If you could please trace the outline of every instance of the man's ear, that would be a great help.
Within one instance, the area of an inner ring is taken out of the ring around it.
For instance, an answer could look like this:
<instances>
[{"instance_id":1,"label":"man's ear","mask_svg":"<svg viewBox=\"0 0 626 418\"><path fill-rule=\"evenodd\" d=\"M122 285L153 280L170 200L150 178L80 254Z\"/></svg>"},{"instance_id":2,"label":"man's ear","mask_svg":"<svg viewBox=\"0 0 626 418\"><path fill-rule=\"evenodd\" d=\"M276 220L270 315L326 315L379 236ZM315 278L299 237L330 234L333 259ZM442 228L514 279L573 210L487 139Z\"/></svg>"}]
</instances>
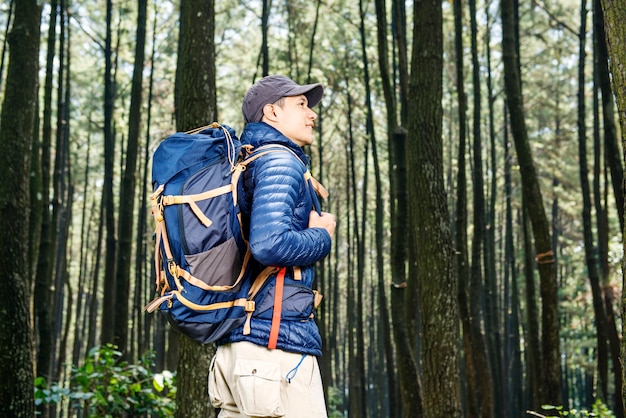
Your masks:
<instances>
[{"instance_id":1,"label":"man's ear","mask_svg":"<svg viewBox=\"0 0 626 418\"><path fill-rule=\"evenodd\" d=\"M275 112L275 105L273 104L265 104L263 108L263 119L267 120L268 121L274 122L277 120L277 116Z\"/></svg>"}]
</instances>

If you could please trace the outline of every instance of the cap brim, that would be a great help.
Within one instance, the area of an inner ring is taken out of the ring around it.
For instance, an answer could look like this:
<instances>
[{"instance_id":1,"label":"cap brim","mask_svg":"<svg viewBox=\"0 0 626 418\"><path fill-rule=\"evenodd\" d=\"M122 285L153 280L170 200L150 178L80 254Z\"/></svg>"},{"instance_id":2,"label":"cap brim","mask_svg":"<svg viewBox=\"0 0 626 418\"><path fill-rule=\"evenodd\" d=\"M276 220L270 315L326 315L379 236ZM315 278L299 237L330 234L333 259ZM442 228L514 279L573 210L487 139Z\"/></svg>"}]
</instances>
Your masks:
<instances>
[{"instance_id":1,"label":"cap brim","mask_svg":"<svg viewBox=\"0 0 626 418\"><path fill-rule=\"evenodd\" d=\"M323 87L319 82L314 84L310 84L298 86L291 89L283 96L293 96L304 95L307 97L308 105L311 108L317 105L321 101L324 91Z\"/></svg>"}]
</instances>

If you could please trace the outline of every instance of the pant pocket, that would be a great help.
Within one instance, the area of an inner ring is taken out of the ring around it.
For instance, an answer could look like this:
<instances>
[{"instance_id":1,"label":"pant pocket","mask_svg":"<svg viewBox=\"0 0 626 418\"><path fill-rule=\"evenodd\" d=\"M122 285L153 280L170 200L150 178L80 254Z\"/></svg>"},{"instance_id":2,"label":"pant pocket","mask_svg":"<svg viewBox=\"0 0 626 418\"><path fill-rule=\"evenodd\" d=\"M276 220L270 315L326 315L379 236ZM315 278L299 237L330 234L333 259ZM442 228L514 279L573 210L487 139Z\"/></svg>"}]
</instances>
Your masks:
<instances>
[{"instance_id":1,"label":"pant pocket","mask_svg":"<svg viewBox=\"0 0 626 418\"><path fill-rule=\"evenodd\" d=\"M208 378L208 393L212 406L216 408L220 408L223 404L223 400L220 394L220 386L225 384L224 380L221 374L215 364L217 356L214 356L210 364Z\"/></svg>"},{"instance_id":2,"label":"pant pocket","mask_svg":"<svg viewBox=\"0 0 626 418\"><path fill-rule=\"evenodd\" d=\"M281 375L280 364L259 360L237 359L235 366L234 374L237 381L238 390L240 398L240 408L242 413L252 416L273 417L283 417L285 414L281 399Z\"/></svg>"}]
</instances>

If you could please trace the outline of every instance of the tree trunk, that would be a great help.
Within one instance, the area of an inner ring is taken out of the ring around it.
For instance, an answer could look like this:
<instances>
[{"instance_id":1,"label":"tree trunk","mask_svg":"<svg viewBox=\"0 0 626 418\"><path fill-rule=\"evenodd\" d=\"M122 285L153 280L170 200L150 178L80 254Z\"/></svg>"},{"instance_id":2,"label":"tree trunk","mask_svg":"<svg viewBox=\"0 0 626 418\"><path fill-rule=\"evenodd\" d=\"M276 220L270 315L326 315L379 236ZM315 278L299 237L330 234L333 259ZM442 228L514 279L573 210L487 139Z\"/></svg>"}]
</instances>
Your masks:
<instances>
[{"instance_id":1,"label":"tree trunk","mask_svg":"<svg viewBox=\"0 0 626 418\"><path fill-rule=\"evenodd\" d=\"M6 22L6 26L3 39L1 55L0 56L0 88L2 88L5 63L6 49L8 38L9 31L11 27L12 20L14 13L14 6L15 2L14 0L10 0L8 8Z\"/></svg>"},{"instance_id":2,"label":"tree trunk","mask_svg":"<svg viewBox=\"0 0 626 418\"><path fill-rule=\"evenodd\" d=\"M155 5L152 38L152 51L149 59L150 67L149 84L147 102L147 114L145 140L143 151L143 169L140 183L141 193L141 204L136 239L136 275L139 281L136 287L136 306L143 306L150 298L154 290L150 283L154 283L154 278L151 274L153 262L148 263L150 270L146 271L146 260L152 260L152 256L148 256L150 246L146 238L149 234L148 219L148 201L147 192L150 185L149 168L151 128L155 61L156 51L157 20L158 14ZM149 313L137 310L137 329L136 333L138 345L138 358L151 348L150 341L151 332L154 323L153 316Z\"/></svg>"},{"instance_id":3,"label":"tree trunk","mask_svg":"<svg viewBox=\"0 0 626 418\"><path fill-rule=\"evenodd\" d=\"M392 9L394 38L398 57L397 67L399 82L399 93L397 101L399 105L400 121L400 126L407 126L408 102L409 66L407 41L406 6L405 1L399 0L392 0Z\"/></svg>"},{"instance_id":4,"label":"tree trunk","mask_svg":"<svg viewBox=\"0 0 626 418\"><path fill-rule=\"evenodd\" d=\"M80 247L78 287L77 291L76 324L74 328L74 340L71 360L73 365L79 365L81 358L81 351L83 350L85 342L83 337L85 334L86 329L89 293L87 289L90 282L87 266L88 243L90 242L88 234L86 233L89 220L91 219L87 216L87 211L88 199L84 198L82 203L80 235ZM86 188L89 183L89 164L85 164L82 184ZM89 162L91 150L91 133L87 133L86 153L85 151L86 159Z\"/></svg>"},{"instance_id":5,"label":"tree trunk","mask_svg":"<svg viewBox=\"0 0 626 418\"><path fill-rule=\"evenodd\" d=\"M116 288L115 309L116 313L114 341L123 354L123 358L128 359L128 337L130 272L134 217L137 156L139 148L139 140L141 116L141 109L143 90L142 86L143 78L146 32L147 0L138 0L138 11L136 35L135 58L132 83L127 150L125 158L126 166L123 173L120 193L118 242L115 284Z\"/></svg>"},{"instance_id":6,"label":"tree trunk","mask_svg":"<svg viewBox=\"0 0 626 418\"><path fill-rule=\"evenodd\" d=\"M611 83L609 71L609 62L611 59L607 47L607 34L605 28L605 21L600 0L594 0L594 34L598 37L597 48L597 74L599 85L602 95L602 115L606 162L610 170L611 177L617 210L622 230L624 229L624 206L623 173L622 160L620 157L617 132L615 124L615 113L614 96L611 87ZM622 9L625 7L622 2ZM623 31L621 35L625 35Z\"/></svg>"},{"instance_id":7,"label":"tree trunk","mask_svg":"<svg viewBox=\"0 0 626 418\"><path fill-rule=\"evenodd\" d=\"M393 165L395 151L393 138L395 130L399 128L397 121L397 108L391 81L391 75L388 60L389 52L387 37L388 31L386 5L385 0L375 0L377 23L378 64L385 101L387 121L387 142L390 154L389 161L390 183L394 185L394 171L398 168ZM381 212L377 216L377 235L380 231L380 247L377 251L377 265L381 270L379 277L379 285L378 289L380 301L382 320L382 330L384 334L386 370L387 379L386 384L389 401L389 410L387 416L391 418L400 416L401 410L399 406L396 372L397 369L393 354L392 335L393 324L387 301L384 271L382 269L384 262L382 257L383 245L382 231L378 229L379 215L382 221L384 207L380 194L380 185L377 185L377 211ZM393 259L392 263L392 278L396 277L393 272L400 268L404 271L405 258L397 261ZM392 236L399 235L397 228L392 227ZM392 224L398 224L398 220L392 214ZM393 192L390 200L396 199ZM396 262L400 264L397 268L393 266ZM389 206L398 207L395 202ZM390 245L395 245L392 238ZM378 166L377 161L374 166Z\"/></svg>"},{"instance_id":8,"label":"tree trunk","mask_svg":"<svg viewBox=\"0 0 626 418\"><path fill-rule=\"evenodd\" d=\"M37 375L47 379L51 370L52 350L51 319L51 290L52 286L51 261L52 256L50 198L49 194L50 186L50 175L52 124L51 120L52 110L52 95L53 75L56 41L56 25L58 1L52 0L50 6L50 21L48 33L47 47L46 74L44 86L42 136L41 149L41 204L39 210L41 214L41 225L39 249L39 253L35 278L34 297L35 314L39 347L37 351Z\"/></svg>"},{"instance_id":9,"label":"tree trunk","mask_svg":"<svg viewBox=\"0 0 626 418\"><path fill-rule=\"evenodd\" d=\"M392 0L392 26L393 38L397 52L397 62L393 63L394 73L398 72L399 84L399 95L392 94L391 75L388 69L383 81L385 93L389 134L391 238L390 243L391 273L391 316L399 387L397 391L400 397L394 412L399 416L422 416L421 388L417 362L417 353L414 347L414 342L410 341L406 322L407 278L408 209L407 198L408 189L406 152L407 132L405 125L407 117L408 78L409 66L407 52L405 2L396 0ZM379 45L386 43L386 35L381 34L386 26L386 20L379 24ZM379 48L380 61L388 57L387 48ZM386 10L386 6L377 4L378 15ZM400 116L400 123L397 122L397 112ZM381 63L381 74L384 74L382 69L385 65Z\"/></svg>"},{"instance_id":10,"label":"tree trunk","mask_svg":"<svg viewBox=\"0 0 626 418\"><path fill-rule=\"evenodd\" d=\"M585 49L586 33L586 0L582 0L581 9L581 24L580 33L578 85L578 144L579 168L583 206L582 210L583 230L586 263L592 294L596 331L598 371L598 398L607 404L608 386L608 351L606 325L606 317L603 298L601 289L599 272L593 236L591 213L592 207L588 173L585 116L585 69L586 53Z\"/></svg>"},{"instance_id":11,"label":"tree trunk","mask_svg":"<svg viewBox=\"0 0 626 418\"><path fill-rule=\"evenodd\" d=\"M513 0L503 0L501 4L501 12L503 36L502 44L506 95L510 112L511 126L522 179L522 190L532 227L540 277L540 290L542 301L542 370L541 383L542 391L541 404L562 405L561 384L559 327L558 318L558 293L553 251L551 247L550 227L545 210L530 146L526 127L521 89L521 76L518 69L515 42L516 42Z\"/></svg>"},{"instance_id":12,"label":"tree trunk","mask_svg":"<svg viewBox=\"0 0 626 418\"><path fill-rule=\"evenodd\" d=\"M459 365L457 348L459 337L458 327L459 319L456 300L457 286L453 262L453 252L443 177L442 144L442 80L443 58L442 3L436 0L415 2L411 76L409 90L410 103L408 115L409 145L407 151L409 178L415 179L409 190L409 213L411 241L411 259L415 259L415 279L408 285L417 287L421 328L423 376L423 408L425 417L462 417L459 384Z\"/></svg>"},{"instance_id":13,"label":"tree trunk","mask_svg":"<svg viewBox=\"0 0 626 418\"><path fill-rule=\"evenodd\" d=\"M261 24L262 40L261 51L260 55L262 60L262 76L266 76L269 75L269 58L268 35L268 24L271 5L271 0L263 0L262 5L262 13Z\"/></svg>"},{"instance_id":14,"label":"tree trunk","mask_svg":"<svg viewBox=\"0 0 626 418\"><path fill-rule=\"evenodd\" d=\"M202 1L181 0L180 9L180 31L176 86L176 127L178 131L184 131L213 122L217 117L214 29L214 0ZM210 404L206 384L209 363L215 351L214 344L203 345L182 336L178 339L180 346L177 381L177 407L176 418L206 418L214 416L214 411Z\"/></svg>"},{"instance_id":15,"label":"tree trunk","mask_svg":"<svg viewBox=\"0 0 626 418\"><path fill-rule=\"evenodd\" d=\"M30 307L31 299L28 261L29 199L30 151L33 139L37 96L41 6L36 0L24 0L15 3L15 20L8 39L10 48L7 78L0 122L0 164L6 175L0 185L0 259L3 260L1 273L9 287L0 294L0 348L0 369L4 377L0 383L0 416L25 418L35 416L33 387L34 375L32 357L33 349Z\"/></svg>"},{"instance_id":16,"label":"tree trunk","mask_svg":"<svg viewBox=\"0 0 626 418\"><path fill-rule=\"evenodd\" d=\"M453 5L454 9L455 39L456 86L458 113L459 138L458 142L456 198L455 229L455 248L457 255L458 299L463 341L465 374L464 399L469 417L479 417L479 399L478 383L476 375L475 358L472 341L469 286L470 280L470 273L468 263L468 234L466 153L467 149L466 135L467 117L467 97L465 92L463 55L463 1L456 1Z\"/></svg>"},{"instance_id":17,"label":"tree trunk","mask_svg":"<svg viewBox=\"0 0 626 418\"><path fill-rule=\"evenodd\" d=\"M354 272L357 259L357 250L360 242L358 222L357 193L358 178L356 174L356 166L355 147L352 123L353 108L351 94L347 96L348 139L350 179L346 202L347 206L346 232L347 240L350 244L347 256L347 304L346 316L347 330L346 335L348 350L339 350L344 355L344 370L349 373L349 377L342 380L346 381L343 391L348 393L348 399L344 401L345 406L350 412L355 397L352 396L353 384L351 376L353 375L352 370L354 363L352 360L352 354L354 350L354 340L356 302L355 291L356 287L355 282L356 281ZM350 86L349 78L346 77L346 87ZM346 361L345 356L349 356Z\"/></svg>"},{"instance_id":18,"label":"tree trunk","mask_svg":"<svg viewBox=\"0 0 626 418\"><path fill-rule=\"evenodd\" d=\"M473 350L480 401L480 416L486 418L494 417L495 411L494 372L500 363L499 347L500 341L495 312L496 295L484 292L483 264L483 246L485 239L485 207L482 150L481 117L481 103L480 68L478 58L476 4L476 0L469 0L471 37L473 98L473 134L472 143L473 169L472 173L473 187L473 228L470 279L470 310ZM482 325L483 321L492 345L492 356L494 360L490 362L489 349ZM485 300L484 308L480 300ZM501 389L501 384L495 386Z\"/></svg>"},{"instance_id":19,"label":"tree trunk","mask_svg":"<svg viewBox=\"0 0 626 418\"><path fill-rule=\"evenodd\" d=\"M492 295L498 295L496 248L496 230L498 226L496 222L496 207L498 199L499 173L497 159L497 155L494 105L495 101L493 89L491 65L491 33L489 25L485 35L485 43L487 66L487 73L486 80L488 100L488 110L490 150L490 183L489 204L485 210L486 218L486 234L484 242L485 261L484 270L486 293ZM491 312L487 306L485 310L486 320L492 324L491 328L497 332L499 325L499 313L503 311L497 309L497 303L493 302ZM502 381L505 375L496 368L492 373L495 379ZM491 22L489 7L485 7L486 22ZM498 352L498 346L497 342L491 345L491 350ZM502 397L496 394L496 402L501 401ZM514 275L512 280L516 280Z\"/></svg>"},{"instance_id":20,"label":"tree trunk","mask_svg":"<svg viewBox=\"0 0 626 418\"><path fill-rule=\"evenodd\" d=\"M112 0L107 0L106 15L106 32L104 58L105 62L104 84L104 180L102 196L103 218L106 242L105 246L104 285L100 344L114 343L115 319L116 315L115 308L115 281L116 239L113 186L115 141L113 129L113 111L115 96L115 86L112 74L112 35L111 30L112 6Z\"/></svg>"},{"instance_id":21,"label":"tree trunk","mask_svg":"<svg viewBox=\"0 0 626 418\"><path fill-rule=\"evenodd\" d=\"M70 209L69 182L70 165L69 152L69 130L70 120L69 115L67 78L69 74L68 36L66 35L67 23L66 19L67 13L65 0L61 0L59 4L59 51L58 58L59 62L57 96L57 112L56 135L53 175L52 219L51 224L53 226L52 233L53 252L51 254L53 267L52 272L52 280L53 288L51 310L51 356L52 354L50 381L60 381L60 358L62 354L60 344L62 340L63 324L63 315L65 308L67 269L67 253ZM56 405L51 404L51 415L55 416Z\"/></svg>"},{"instance_id":22,"label":"tree trunk","mask_svg":"<svg viewBox=\"0 0 626 418\"><path fill-rule=\"evenodd\" d=\"M615 95L619 119L621 136L622 148L626 145L626 44L623 42L626 38L626 28L623 23L626 19L626 8L624 4L624 0L601 0L602 7L604 18L608 55L610 59L613 91ZM626 371L626 367L622 366L626 356L626 327L622 325L621 354L622 374L622 394L621 398L623 415L626 415ZM622 318L626 318L626 291L622 290ZM626 278L623 274L622 289L626 289ZM624 247L624 254L626 255L626 244ZM619 401L615 408L620 408ZM623 263L626 262L626 256L623 259ZM624 264L622 269L624 272Z\"/></svg>"}]
</instances>

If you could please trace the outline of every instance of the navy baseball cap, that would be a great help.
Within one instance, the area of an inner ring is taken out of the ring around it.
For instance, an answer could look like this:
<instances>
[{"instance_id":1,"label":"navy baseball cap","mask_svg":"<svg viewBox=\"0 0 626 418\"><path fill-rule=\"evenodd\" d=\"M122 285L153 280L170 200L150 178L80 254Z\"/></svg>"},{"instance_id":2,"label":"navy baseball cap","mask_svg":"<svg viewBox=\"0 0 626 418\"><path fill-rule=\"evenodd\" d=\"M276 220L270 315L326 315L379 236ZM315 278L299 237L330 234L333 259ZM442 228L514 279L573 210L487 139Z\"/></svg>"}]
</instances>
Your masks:
<instances>
[{"instance_id":1,"label":"navy baseball cap","mask_svg":"<svg viewBox=\"0 0 626 418\"><path fill-rule=\"evenodd\" d=\"M312 108L320 102L323 94L323 86L319 83L300 85L289 78L281 75L271 75L261 79L251 86L244 98L242 106L242 112L246 123L253 122L260 122L263 116L263 109L265 105L274 103L283 97L306 95L308 102L308 106Z\"/></svg>"}]
</instances>

